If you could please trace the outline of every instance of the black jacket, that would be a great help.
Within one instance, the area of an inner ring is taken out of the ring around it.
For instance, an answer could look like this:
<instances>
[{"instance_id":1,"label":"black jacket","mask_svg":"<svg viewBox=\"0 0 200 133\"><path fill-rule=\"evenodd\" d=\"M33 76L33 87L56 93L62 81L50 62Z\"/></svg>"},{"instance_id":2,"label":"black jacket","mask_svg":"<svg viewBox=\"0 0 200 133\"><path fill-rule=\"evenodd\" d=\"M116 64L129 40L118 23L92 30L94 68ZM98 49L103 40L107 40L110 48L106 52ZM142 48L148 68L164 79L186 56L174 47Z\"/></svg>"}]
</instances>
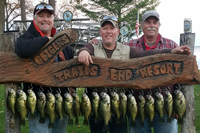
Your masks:
<instances>
[{"instance_id":1,"label":"black jacket","mask_svg":"<svg viewBox=\"0 0 200 133\"><path fill-rule=\"evenodd\" d=\"M33 22L32 22L30 26L26 32L18 38L16 43L15 46L15 51L18 56L25 58L31 58L36 53L49 41L48 37L42 37L39 32L35 29ZM72 49L68 46L67 46L62 50L64 54L66 60L72 59L74 57L74 53L73 49ZM30 83L24 83L23 86L24 91L26 92L28 88L32 86L31 85ZM34 92L37 93L40 88L41 90L41 87L40 86L32 84ZM47 93L50 88L48 87L42 87L44 89L44 93ZM62 95L66 92L67 88L61 88ZM53 87L55 88L52 88L54 95L56 92L57 88ZM62 59L58 58L59 61L62 61L60 60Z\"/></svg>"}]
</instances>

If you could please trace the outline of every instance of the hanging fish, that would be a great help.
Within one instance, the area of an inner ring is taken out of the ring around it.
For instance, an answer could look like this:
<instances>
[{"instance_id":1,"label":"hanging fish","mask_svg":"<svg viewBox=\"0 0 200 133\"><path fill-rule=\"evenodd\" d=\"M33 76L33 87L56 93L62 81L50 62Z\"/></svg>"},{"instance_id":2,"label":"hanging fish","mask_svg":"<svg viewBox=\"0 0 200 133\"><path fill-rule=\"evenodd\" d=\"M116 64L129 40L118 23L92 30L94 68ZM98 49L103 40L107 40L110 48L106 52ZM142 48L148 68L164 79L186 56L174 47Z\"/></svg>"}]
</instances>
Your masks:
<instances>
[{"instance_id":1,"label":"hanging fish","mask_svg":"<svg viewBox=\"0 0 200 133\"><path fill-rule=\"evenodd\" d=\"M131 124L129 124L133 127L136 127L135 120L135 119L137 115L138 108L137 107L137 103L134 96L132 94L128 94L127 99L127 113L128 115L131 119Z\"/></svg>"},{"instance_id":2,"label":"hanging fish","mask_svg":"<svg viewBox=\"0 0 200 133\"><path fill-rule=\"evenodd\" d=\"M94 123L98 123L99 121L99 116L98 111L100 99L99 94L96 92L92 92L92 100L91 104L92 114L96 117L94 119Z\"/></svg>"},{"instance_id":3,"label":"hanging fish","mask_svg":"<svg viewBox=\"0 0 200 133\"><path fill-rule=\"evenodd\" d=\"M171 123L171 119L173 108L173 99L171 93L167 90L166 89L165 94L164 105L166 113L167 113L167 122L170 123Z\"/></svg>"},{"instance_id":4,"label":"hanging fish","mask_svg":"<svg viewBox=\"0 0 200 133\"><path fill-rule=\"evenodd\" d=\"M16 96L16 92L12 87L8 90L7 103L7 107L11 112L14 117L15 115L15 110Z\"/></svg>"},{"instance_id":5,"label":"hanging fish","mask_svg":"<svg viewBox=\"0 0 200 133\"><path fill-rule=\"evenodd\" d=\"M63 120L64 115L63 117L64 112L62 111L64 111L63 106L63 99L61 95L60 94L61 92L59 88L59 92L58 90L56 94L55 95L55 99L56 97L55 102L55 109L57 116L61 119L59 120Z\"/></svg>"},{"instance_id":6,"label":"hanging fish","mask_svg":"<svg viewBox=\"0 0 200 133\"><path fill-rule=\"evenodd\" d=\"M141 119L140 126L143 127L144 127L145 111L145 105L146 101L142 93L138 96L138 114Z\"/></svg>"},{"instance_id":7,"label":"hanging fish","mask_svg":"<svg viewBox=\"0 0 200 133\"><path fill-rule=\"evenodd\" d=\"M112 114L116 116L116 123L120 123L120 112L119 107L120 101L119 100L119 96L116 92L112 92L110 93L111 95L111 108Z\"/></svg>"},{"instance_id":8,"label":"hanging fish","mask_svg":"<svg viewBox=\"0 0 200 133\"><path fill-rule=\"evenodd\" d=\"M89 121L89 119L88 119L91 113L91 103L89 98L86 93L83 93L82 97L81 106L81 111L84 117L83 125L88 125Z\"/></svg>"},{"instance_id":9,"label":"hanging fish","mask_svg":"<svg viewBox=\"0 0 200 133\"><path fill-rule=\"evenodd\" d=\"M54 121L56 117L55 108L55 96L50 92L49 91L46 95L47 100L46 103L45 108L45 112L48 117L50 121L48 127L49 128L54 128Z\"/></svg>"},{"instance_id":10,"label":"hanging fish","mask_svg":"<svg viewBox=\"0 0 200 133\"><path fill-rule=\"evenodd\" d=\"M40 117L39 122L41 123L45 123L46 116L45 113L46 97L44 93L42 91L38 91L37 96L37 101L36 108L38 113L39 111Z\"/></svg>"},{"instance_id":11,"label":"hanging fish","mask_svg":"<svg viewBox=\"0 0 200 133\"><path fill-rule=\"evenodd\" d=\"M155 115L154 106L154 100L150 93L146 95L147 101L146 99L145 109L145 113L149 118L149 127L152 127L153 125L153 119Z\"/></svg>"},{"instance_id":12,"label":"hanging fish","mask_svg":"<svg viewBox=\"0 0 200 133\"><path fill-rule=\"evenodd\" d=\"M20 120L19 124L20 122L20 126L21 125L25 126L25 120L27 117L28 110L27 109L26 104L27 96L25 92L21 89L18 89L17 92L16 104L15 109L16 107L16 112L18 113Z\"/></svg>"},{"instance_id":13,"label":"hanging fish","mask_svg":"<svg viewBox=\"0 0 200 133\"><path fill-rule=\"evenodd\" d=\"M161 93L160 92L156 92L155 95L155 109L159 116L159 122L164 122L164 99Z\"/></svg>"},{"instance_id":14,"label":"hanging fish","mask_svg":"<svg viewBox=\"0 0 200 133\"><path fill-rule=\"evenodd\" d=\"M64 95L64 110L67 115L68 115L69 121L68 123L71 125L73 125L73 99L70 93L66 92Z\"/></svg>"},{"instance_id":15,"label":"hanging fish","mask_svg":"<svg viewBox=\"0 0 200 133\"><path fill-rule=\"evenodd\" d=\"M178 116L178 123L181 124L183 123L183 116L185 115L186 109L186 105L185 98L182 92L178 89L174 91L174 101L173 108L175 112Z\"/></svg>"},{"instance_id":16,"label":"hanging fish","mask_svg":"<svg viewBox=\"0 0 200 133\"><path fill-rule=\"evenodd\" d=\"M73 100L73 111L76 118L75 123L75 125L78 125L79 124L80 110L80 100L79 96L76 92L72 94Z\"/></svg>"},{"instance_id":17,"label":"hanging fish","mask_svg":"<svg viewBox=\"0 0 200 133\"><path fill-rule=\"evenodd\" d=\"M126 122L126 117L127 103L127 97L124 92L121 92L119 95L120 101L120 105L119 106L120 112L122 116L122 122Z\"/></svg>"},{"instance_id":18,"label":"hanging fish","mask_svg":"<svg viewBox=\"0 0 200 133\"><path fill-rule=\"evenodd\" d=\"M36 106L37 100L36 96L33 90L31 89L33 88L29 88L27 91L27 107L30 112L30 118L34 119L32 118L34 118L34 114L36 110Z\"/></svg>"},{"instance_id":19,"label":"hanging fish","mask_svg":"<svg viewBox=\"0 0 200 133\"><path fill-rule=\"evenodd\" d=\"M100 99L99 110L99 114L104 123L102 131L104 132L108 132L109 130L109 122L111 118L111 103L109 95L105 92L101 92L100 95Z\"/></svg>"}]
</instances>

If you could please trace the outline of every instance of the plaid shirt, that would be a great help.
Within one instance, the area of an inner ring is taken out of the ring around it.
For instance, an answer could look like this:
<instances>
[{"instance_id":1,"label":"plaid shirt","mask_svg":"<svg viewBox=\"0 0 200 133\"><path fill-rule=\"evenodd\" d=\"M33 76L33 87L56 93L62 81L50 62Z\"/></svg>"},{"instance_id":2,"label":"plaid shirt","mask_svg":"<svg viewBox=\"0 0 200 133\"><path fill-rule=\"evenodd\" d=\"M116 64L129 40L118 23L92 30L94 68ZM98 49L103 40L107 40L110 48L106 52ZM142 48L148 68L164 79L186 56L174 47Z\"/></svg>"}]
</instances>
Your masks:
<instances>
[{"instance_id":1,"label":"plaid shirt","mask_svg":"<svg viewBox=\"0 0 200 133\"><path fill-rule=\"evenodd\" d=\"M178 44L171 40L166 38L163 38L159 33L159 39L157 43L156 43L154 48L152 49L167 49L174 48L178 47ZM142 43L144 42L143 38L144 40L144 35L138 39L129 40L129 41L124 43L124 45L128 45L137 49L143 50L143 48ZM165 95L164 92L167 88L170 92L173 92L174 88L174 85L170 84L170 85L163 86L158 88L147 90L143 90L145 95L149 92L147 91L151 91L153 96L154 96L155 92L160 91L161 91L162 94ZM138 91L138 93L136 89L135 92L136 90L136 95L138 95L137 92L138 94L141 90Z\"/></svg>"},{"instance_id":2,"label":"plaid shirt","mask_svg":"<svg viewBox=\"0 0 200 133\"><path fill-rule=\"evenodd\" d=\"M154 50L155 49L165 49L174 48L178 47L178 44L171 40L166 38L163 38L159 33L160 38L156 45L155 46ZM144 42L143 37L144 39L144 35L138 39L129 40L129 41L124 43L124 45L128 45L137 49L143 50L142 43Z\"/></svg>"}]
</instances>

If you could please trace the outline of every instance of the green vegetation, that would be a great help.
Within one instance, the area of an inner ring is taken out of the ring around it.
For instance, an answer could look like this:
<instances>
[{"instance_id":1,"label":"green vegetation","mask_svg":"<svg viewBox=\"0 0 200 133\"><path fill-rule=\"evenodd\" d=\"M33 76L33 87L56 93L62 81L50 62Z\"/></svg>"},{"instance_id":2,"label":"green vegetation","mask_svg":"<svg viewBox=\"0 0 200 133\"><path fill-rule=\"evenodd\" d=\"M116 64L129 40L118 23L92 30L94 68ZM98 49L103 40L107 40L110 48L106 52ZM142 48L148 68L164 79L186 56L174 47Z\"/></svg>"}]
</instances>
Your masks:
<instances>
[{"instance_id":1,"label":"green vegetation","mask_svg":"<svg viewBox=\"0 0 200 133\"><path fill-rule=\"evenodd\" d=\"M195 108L196 118L195 116L196 122L195 120L196 132L199 133L200 133L200 121L198 121L200 118L200 85L194 85L194 89L195 103ZM4 115L5 109L5 104L4 100L5 94L4 85L0 85L0 133L6 132L5 131L5 119ZM79 118L79 124L81 125L74 125L72 126L68 125L67 128L67 133L89 133L89 126L82 125L83 121L84 118L82 117ZM25 126L21 126L21 133L29 133L28 119ZM83 92L83 88L79 88L78 91L79 96L81 96ZM181 133L181 126L179 126L179 133Z\"/></svg>"}]
</instances>

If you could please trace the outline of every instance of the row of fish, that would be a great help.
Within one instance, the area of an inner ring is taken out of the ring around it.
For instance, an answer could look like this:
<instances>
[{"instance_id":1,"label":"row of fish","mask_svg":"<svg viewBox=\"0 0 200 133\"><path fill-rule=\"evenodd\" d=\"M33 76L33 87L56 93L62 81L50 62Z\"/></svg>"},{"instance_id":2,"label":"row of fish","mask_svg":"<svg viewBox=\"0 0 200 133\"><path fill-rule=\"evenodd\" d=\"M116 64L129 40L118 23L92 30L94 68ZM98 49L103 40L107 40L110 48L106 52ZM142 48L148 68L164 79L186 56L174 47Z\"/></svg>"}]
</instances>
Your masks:
<instances>
[{"instance_id":1,"label":"row of fish","mask_svg":"<svg viewBox=\"0 0 200 133\"><path fill-rule=\"evenodd\" d=\"M73 118L76 117L75 124L79 124L79 118L81 113L84 117L83 125L88 125L89 120L88 120L91 115L94 115L94 122L97 123L100 121L104 121L103 132L109 131L109 121L112 121L112 116L116 116L116 123L126 122L126 115L131 119L131 126L135 126L135 119L137 115L141 118L141 126L144 126L144 119L147 117L150 121L149 126L153 126L153 120L156 111L158 113L160 118L160 122L164 122L163 116L166 112L168 117L167 122L171 122L172 113L175 112L178 116L178 121L181 125L186 109L185 99L183 93L178 89L174 91L174 98L169 91L166 90L164 98L160 92L156 92L154 99L150 93L146 95L146 99L141 93L138 97L138 103L132 93L127 95L123 92L119 93L111 92L109 96L106 92L102 92L99 94L96 92L92 92L92 96L91 101L85 92L83 93L81 102L77 93L71 94L67 92L64 94L64 98L58 93L54 95L50 92L45 95L42 91L38 91L37 97L31 88L27 91L27 95L23 90L19 89L17 91L17 95L15 90L10 89L8 93L7 102L7 106L14 116L19 116L21 125L25 125L25 119L27 116L28 112L30 112L30 117L33 118L36 110L40 113L40 118L39 122L44 123L47 116L50 120L48 127L53 128L55 118L59 117L62 121L64 116L68 116L68 124L73 125Z\"/></svg>"}]
</instances>

